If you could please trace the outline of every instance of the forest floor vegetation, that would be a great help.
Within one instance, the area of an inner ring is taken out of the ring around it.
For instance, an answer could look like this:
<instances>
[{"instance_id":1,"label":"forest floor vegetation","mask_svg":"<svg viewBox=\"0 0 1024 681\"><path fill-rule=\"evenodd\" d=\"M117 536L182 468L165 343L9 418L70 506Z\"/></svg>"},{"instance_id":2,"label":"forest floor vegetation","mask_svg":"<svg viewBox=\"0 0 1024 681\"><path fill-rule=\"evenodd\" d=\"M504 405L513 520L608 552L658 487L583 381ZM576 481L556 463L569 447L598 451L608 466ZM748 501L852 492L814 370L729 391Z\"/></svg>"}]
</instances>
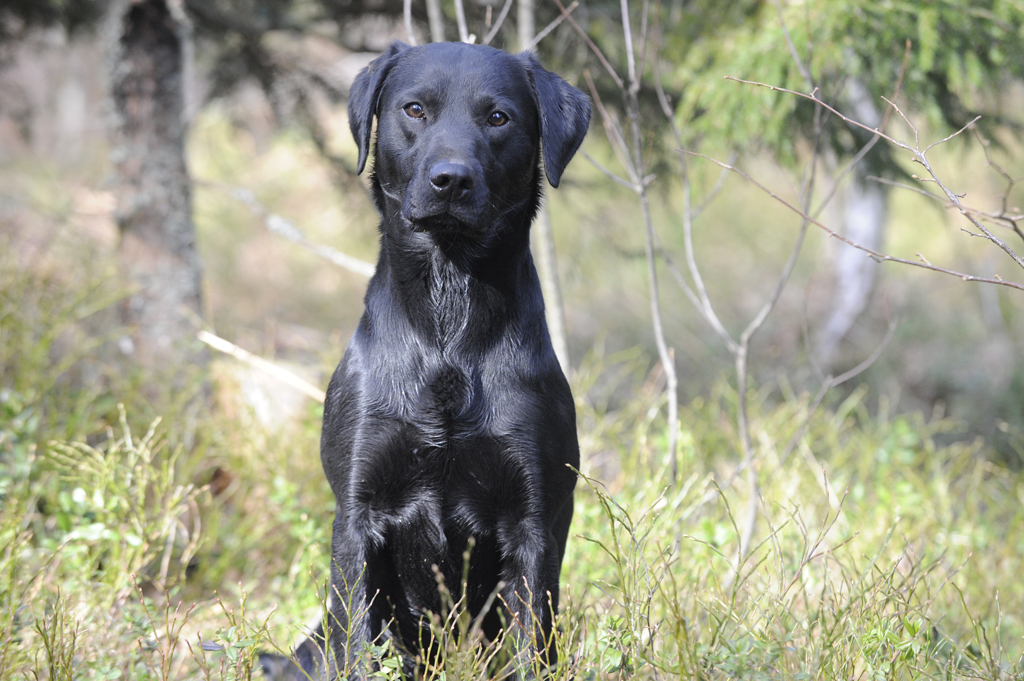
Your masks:
<instances>
[{"instance_id":1,"label":"forest floor vegetation","mask_svg":"<svg viewBox=\"0 0 1024 681\"><path fill-rule=\"evenodd\" d=\"M812 397L779 384L750 392L750 427L759 477L758 521L752 550L740 558L737 514L748 506L734 427L736 396L728 383L680 408L679 483L670 486L660 377L640 351L607 355L597 346L573 375L583 459L571 537L562 572L563 600L556 639L561 659L551 679L1015 679L1024 673L1024 473L995 463L984 442L963 437L957 424L938 414L890 414L884 397L867 400L866 387L838 395L830 406L808 414ZM318 464L319 408L312 401L297 420L268 429L235 400L226 359L214 362L210 376L190 376L194 389L161 395L158 375L125 371L117 350L116 304L124 293L103 264L28 269L0 254L0 679L259 679L258 651L288 650L323 606L333 501ZM500 645L481 646L457 603L434 619L438 654L424 663L424 679L461 679L499 677L508 666ZM369 648L379 678L402 679L401 664L388 645Z\"/></svg>"}]
</instances>

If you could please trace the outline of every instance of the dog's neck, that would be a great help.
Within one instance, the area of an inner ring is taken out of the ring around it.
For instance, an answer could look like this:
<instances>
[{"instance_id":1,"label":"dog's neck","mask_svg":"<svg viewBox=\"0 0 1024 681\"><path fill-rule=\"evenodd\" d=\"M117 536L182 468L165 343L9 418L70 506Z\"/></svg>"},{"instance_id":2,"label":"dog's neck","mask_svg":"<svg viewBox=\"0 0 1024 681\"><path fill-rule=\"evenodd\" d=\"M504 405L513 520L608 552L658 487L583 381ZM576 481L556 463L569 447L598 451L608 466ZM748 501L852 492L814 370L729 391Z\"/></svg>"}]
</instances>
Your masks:
<instances>
[{"instance_id":1,"label":"dog's neck","mask_svg":"<svg viewBox=\"0 0 1024 681\"><path fill-rule=\"evenodd\" d=\"M438 346L444 351L455 351L461 346L483 349L490 345L489 340L509 336L509 328L524 330L543 320L543 306L538 279L529 250L528 230L521 230L484 249L477 244L422 233L395 237L386 233L382 236L380 261L368 295L390 295L392 299L386 309L399 314L403 319L379 321L405 324L424 341Z\"/></svg>"}]
</instances>

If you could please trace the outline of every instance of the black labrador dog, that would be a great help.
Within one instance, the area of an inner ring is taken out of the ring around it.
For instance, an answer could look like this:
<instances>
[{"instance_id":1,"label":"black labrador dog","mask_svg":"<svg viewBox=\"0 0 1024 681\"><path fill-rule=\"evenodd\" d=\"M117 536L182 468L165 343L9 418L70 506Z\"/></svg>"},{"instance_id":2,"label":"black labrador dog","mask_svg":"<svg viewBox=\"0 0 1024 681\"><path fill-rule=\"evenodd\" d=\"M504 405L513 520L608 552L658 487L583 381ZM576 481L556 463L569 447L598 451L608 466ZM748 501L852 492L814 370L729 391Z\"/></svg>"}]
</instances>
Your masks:
<instances>
[{"instance_id":1,"label":"black labrador dog","mask_svg":"<svg viewBox=\"0 0 1024 681\"><path fill-rule=\"evenodd\" d=\"M541 290L529 249L529 229L542 195L542 172L554 188L589 128L590 106L586 95L540 66L533 54L511 55L491 47L441 42L412 48L397 42L358 75L349 98L350 125L359 149L359 173L370 154L373 120L378 119L371 194L382 217L379 261L365 297L365 313L328 387L321 441L322 464L335 496L329 619L298 650L288 670L264 658L267 674L281 678L312 678L362 677L370 671L361 662L365 644L389 636L406 654L415 655L427 638L425 616L442 611L438 574L475 617L492 601L503 605L482 615L484 634L493 639L505 625L515 645L518 674L529 677L532 655L553 663L552 617L558 606L558 579L570 522L579 456L572 395L555 356L547 330ZM465 552L472 539L465 593L461 593Z\"/></svg>"}]
</instances>

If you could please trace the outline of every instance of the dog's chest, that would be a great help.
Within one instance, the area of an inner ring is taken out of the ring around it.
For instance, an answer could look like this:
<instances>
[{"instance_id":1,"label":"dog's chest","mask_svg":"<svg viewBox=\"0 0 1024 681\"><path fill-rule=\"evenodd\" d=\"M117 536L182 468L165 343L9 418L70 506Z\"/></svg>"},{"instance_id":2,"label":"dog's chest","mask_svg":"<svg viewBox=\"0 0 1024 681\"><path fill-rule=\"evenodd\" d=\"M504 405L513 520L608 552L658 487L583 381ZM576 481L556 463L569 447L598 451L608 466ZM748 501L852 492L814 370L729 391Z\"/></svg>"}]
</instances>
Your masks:
<instances>
[{"instance_id":1,"label":"dog's chest","mask_svg":"<svg viewBox=\"0 0 1024 681\"><path fill-rule=\"evenodd\" d=\"M428 300L437 344L443 354L447 352L460 341L470 321L471 309L470 283L467 275L459 271L435 253L427 284L429 292Z\"/></svg>"},{"instance_id":2,"label":"dog's chest","mask_svg":"<svg viewBox=\"0 0 1024 681\"><path fill-rule=\"evenodd\" d=\"M510 471L499 465L505 455L497 439L484 436L458 438L442 447L437 447L424 440L416 429L407 429L404 435L391 443L389 455L366 461L359 472L357 485L367 530L381 540L388 537L402 544L402 537L419 536L425 540L425 554L435 559L455 537L458 550L462 551L466 537L492 534L501 510L495 502L507 485Z\"/></svg>"},{"instance_id":3,"label":"dog's chest","mask_svg":"<svg viewBox=\"0 0 1024 681\"><path fill-rule=\"evenodd\" d=\"M426 445L435 448L446 448L454 444L453 440L477 430L479 417L472 408L474 402L479 401L483 387L469 375L467 371L456 365L443 361L430 369L424 380L410 415L412 423L420 433Z\"/></svg>"}]
</instances>

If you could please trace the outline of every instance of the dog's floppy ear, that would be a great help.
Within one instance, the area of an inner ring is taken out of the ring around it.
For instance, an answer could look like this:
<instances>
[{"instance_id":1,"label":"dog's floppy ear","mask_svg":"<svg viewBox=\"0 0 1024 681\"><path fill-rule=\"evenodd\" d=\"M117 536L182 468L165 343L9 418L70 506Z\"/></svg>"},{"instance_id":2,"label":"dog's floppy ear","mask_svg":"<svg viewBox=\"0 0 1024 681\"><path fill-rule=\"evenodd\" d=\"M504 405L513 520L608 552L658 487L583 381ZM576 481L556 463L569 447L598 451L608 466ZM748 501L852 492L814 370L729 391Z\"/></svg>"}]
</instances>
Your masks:
<instances>
[{"instance_id":1,"label":"dog's floppy ear","mask_svg":"<svg viewBox=\"0 0 1024 681\"><path fill-rule=\"evenodd\" d=\"M569 84L559 76L544 69L533 53L526 52L518 56L524 61L532 83L534 96L540 115L541 138L545 172L551 187L558 187L562 173L582 142L588 129L591 113L589 98L582 92Z\"/></svg>"},{"instance_id":2,"label":"dog's floppy ear","mask_svg":"<svg viewBox=\"0 0 1024 681\"><path fill-rule=\"evenodd\" d=\"M373 120L382 86L398 55L407 50L410 46L396 40L385 51L358 74L350 90L348 105L349 124L353 136L357 144L359 153L357 167L357 175L363 171L369 152Z\"/></svg>"}]
</instances>

